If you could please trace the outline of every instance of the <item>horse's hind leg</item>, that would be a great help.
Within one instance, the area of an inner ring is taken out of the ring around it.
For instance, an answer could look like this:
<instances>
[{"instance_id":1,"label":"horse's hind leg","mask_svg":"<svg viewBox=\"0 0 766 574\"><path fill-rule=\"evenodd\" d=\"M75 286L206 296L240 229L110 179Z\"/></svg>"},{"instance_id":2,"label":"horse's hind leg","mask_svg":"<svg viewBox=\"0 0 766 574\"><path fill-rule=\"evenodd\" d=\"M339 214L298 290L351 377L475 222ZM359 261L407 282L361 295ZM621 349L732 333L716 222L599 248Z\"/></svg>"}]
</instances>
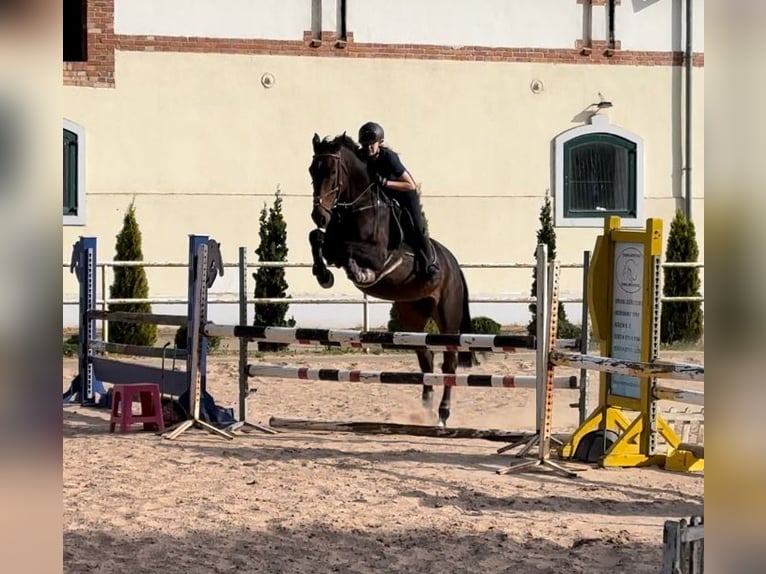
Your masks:
<instances>
[{"instance_id":1,"label":"horse's hind leg","mask_svg":"<svg viewBox=\"0 0 766 574\"><path fill-rule=\"evenodd\" d=\"M395 303L394 306L401 326L403 331L418 332L422 332L430 316L430 311L431 305L430 301L422 301L418 302L410 302L406 303L400 302ZM425 349L418 349L416 353L420 369L422 373L433 373L433 362L434 354L431 350ZM429 385L423 385L421 398L424 409L431 411L433 404L433 386Z\"/></svg>"},{"instance_id":2,"label":"horse's hind leg","mask_svg":"<svg viewBox=\"0 0 766 574\"><path fill-rule=\"evenodd\" d=\"M434 353L428 349L416 351L419 365L422 373L433 373L433 361ZM434 393L433 386L429 385L423 385L421 397L422 405L426 410L431 411L433 404L433 395Z\"/></svg>"},{"instance_id":3,"label":"horse's hind leg","mask_svg":"<svg viewBox=\"0 0 766 574\"><path fill-rule=\"evenodd\" d=\"M435 315L435 319L440 333L459 333L462 319L462 314L456 314L455 309L462 309L455 303L454 290L444 293L436 310ZM446 426L446 422L450 415L452 386L444 385L442 398L438 408L439 422L439 426ZM454 351L445 351L443 354L442 373L447 374L456 374L458 363L458 353Z\"/></svg>"},{"instance_id":4,"label":"horse's hind leg","mask_svg":"<svg viewBox=\"0 0 766 574\"><path fill-rule=\"evenodd\" d=\"M446 427L446 422L450 415L452 386L444 385L442 397L438 408L439 426ZM455 374L457 366L457 352L448 351L443 353L442 373L447 374Z\"/></svg>"}]
</instances>

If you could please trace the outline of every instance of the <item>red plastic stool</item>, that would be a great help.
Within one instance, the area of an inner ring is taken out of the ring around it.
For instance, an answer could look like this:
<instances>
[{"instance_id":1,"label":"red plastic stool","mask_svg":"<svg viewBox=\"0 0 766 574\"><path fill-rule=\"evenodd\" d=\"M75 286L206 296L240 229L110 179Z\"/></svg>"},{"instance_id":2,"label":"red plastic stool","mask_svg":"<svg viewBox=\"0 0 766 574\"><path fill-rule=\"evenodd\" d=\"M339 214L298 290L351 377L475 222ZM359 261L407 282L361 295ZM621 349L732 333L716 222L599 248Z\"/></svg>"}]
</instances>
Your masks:
<instances>
[{"instance_id":1,"label":"red plastic stool","mask_svg":"<svg viewBox=\"0 0 766 574\"><path fill-rule=\"evenodd\" d=\"M112 406L110 424L110 432L114 432L116 424L120 424L120 433L128 432L132 424L143 423L143 430L154 430L162 432L164 428L163 413L159 385L152 383L138 383L134 384L114 384L112 390ZM141 413L137 415L133 413L132 407L133 399L138 394L141 405Z\"/></svg>"}]
</instances>

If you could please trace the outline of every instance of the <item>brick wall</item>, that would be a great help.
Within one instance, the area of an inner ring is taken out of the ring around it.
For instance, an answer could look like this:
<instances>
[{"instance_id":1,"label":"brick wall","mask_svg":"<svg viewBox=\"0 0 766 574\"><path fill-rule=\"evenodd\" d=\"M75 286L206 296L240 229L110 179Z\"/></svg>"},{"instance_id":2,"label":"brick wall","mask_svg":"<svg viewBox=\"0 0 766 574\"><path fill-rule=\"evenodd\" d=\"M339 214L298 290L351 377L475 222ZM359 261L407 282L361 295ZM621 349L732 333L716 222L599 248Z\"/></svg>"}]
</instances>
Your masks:
<instances>
[{"instance_id":1,"label":"brick wall","mask_svg":"<svg viewBox=\"0 0 766 574\"><path fill-rule=\"evenodd\" d=\"M594 64L652 66L683 65L683 52L620 51L618 43L614 50L607 49L605 42L593 42L588 50L581 40L577 40L571 49L493 48L474 46L453 47L436 45L355 43L353 32L348 32L346 41L340 41L333 32L322 32L321 41L313 40L311 31L305 31L302 40L287 41L277 40L119 35L114 34L114 0L88 0L87 11L87 62L64 62L63 67L63 83L68 86L115 87L115 50L242 54L259 54L330 57L423 59L574 64ZM693 56L693 66L704 66L704 54L698 53Z\"/></svg>"},{"instance_id":2,"label":"brick wall","mask_svg":"<svg viewBox=\"0 0 766 574\"><path fill-rule=\"evenodd\" d=\"M114 0L87 0L87 62L63 62L63 85L101 87L114 87L114 55L115 45L114 22Z\"/></svg>"}]
</instances>

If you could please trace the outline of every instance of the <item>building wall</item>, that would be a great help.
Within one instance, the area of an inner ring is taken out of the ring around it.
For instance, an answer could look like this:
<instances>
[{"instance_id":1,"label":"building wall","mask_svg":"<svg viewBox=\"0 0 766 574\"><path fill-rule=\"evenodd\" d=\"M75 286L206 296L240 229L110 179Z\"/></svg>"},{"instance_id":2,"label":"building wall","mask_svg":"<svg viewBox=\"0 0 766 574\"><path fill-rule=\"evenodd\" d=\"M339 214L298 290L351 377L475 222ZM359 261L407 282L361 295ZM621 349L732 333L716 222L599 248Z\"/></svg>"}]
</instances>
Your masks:
<instances>
[{"instance_id":1,"label":"building wall","mask_svg":"<svg viewBox=\"0 0 766 574\"><path fill-rule=\"evenodd\" d=\"M290 40L302 37L304 31L311 29L311 0L231 0L115 0L115 33L127 35L149 35L182 37L255 38L277 40Z\"/></svg>"},{"instance_id":2,"label":"building wall","mask_svg":"<svg viewBox=\"0 0 766 574\"><path fill-rule=\"evenodd\" d=\"M290 261L309 261L311 137L355 132L360 124L372 118L386 126L388 143L397 150L419 183L432 235L449 246L461 262L532 262L539 209L554 185L552 140L559 134L588 120L586 110L602 94L615 104L608 112L610 122L642 136L645 144L645 215L669 221L682 202L683 71L673 51L613 56L582 54L574 47L583 34L582 5L573 0L550 2L545 10L531 2L486 2L480 10L467 2L440 2L449 8L435 19L433 2L348 2L348 45L337 47L335 3L322 2L324 45L311 48L311 1L257 3L229 0L224 11L206 0L176 1L116 0L114 20L113 86L99 89L84 86L89 74L76 76L76 66L65 64L64 117L87 130L87 225L63 228L63 260L69 260L71 246L79 235L96 235L100 241L99 259L111 259L125 209L135 199L146 260L185 260L188 233L208 234L222 242L225 259L235 262L237 246L247 246L252 260L258 241L258 214L279 189L284 200ZM694 214L700 240L704 237L703 68L699 53L694 70ZM531 271L469 270L467 276L473 295L528 294ZM581 262L583 249L592 249L599 228L561 228L557 230L559 258L565 262ZM287 272L293 295L360 295L336 270L336 286L331 292L320 290L307 269ZM148 276L153 296L183 295L186 283L182 272L151 270ZM616 7L625 18L653 15L670 25L674 2L648 3L636 12L628 2ZM350 324L332 309L294 308L297 317L323 324L332 318ZM577 272L565 271L561 281L564 292L579 293L582 284ZM216 285L218 291L236 291L234 270ZM471 15L471 25L454 26L444 14ZM75 280L65 271L64 297L75 297ZM545 86L537 95L529 87L535 79ZM527 317L525 305L516 305L513 314ZM261 82L266 75L274 79L268 88ZM361 321L357 308L350 323ZM521 49L537 45L539 53ZM438 46L429 51L415 45Z\"/></svg>"}]
</instances>

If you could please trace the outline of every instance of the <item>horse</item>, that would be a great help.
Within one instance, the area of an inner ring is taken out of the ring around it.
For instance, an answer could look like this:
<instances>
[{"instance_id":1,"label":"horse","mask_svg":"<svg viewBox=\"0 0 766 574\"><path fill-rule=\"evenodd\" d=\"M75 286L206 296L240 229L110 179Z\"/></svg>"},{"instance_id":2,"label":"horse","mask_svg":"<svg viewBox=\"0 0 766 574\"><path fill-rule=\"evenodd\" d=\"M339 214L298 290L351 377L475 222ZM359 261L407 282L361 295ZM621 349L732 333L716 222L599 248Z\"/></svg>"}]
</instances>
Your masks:
<instances>
[{"instance_id":1,"label":"horse","mask_svg":"<svg viewBox=\"0 0 766 574\"><path fill-rule=\"evenodd\" d=\"M331 288L335 281L327 264L343 269L354 286L362 292L380 299L393 301L393 309L404 332L423 332L429 319L433 320L441 333L471 333L471 321L467 283L455 255L439 241L428 238L440 268L439 273L430 280L422 278L416 273L416 259L408 243L406 211L401 210L371 179L361 153L361 147L345 133L332 139L319 137L315 132L312 141L314 154L309 168L313 189L313 206L311 217L316 227L309 234L313 262L312 273L323 288ZM455 374L457 366L469 368L479 363L474 352L444 351L441 369L444 374ZM444 385L438 412L438 426L445 427L450 414L452 386ZM416 352L421 373L434 373L434 352L424 347L417 347ZM433 405L433 386L423 385L421 398L423 406L430 411Z\"/></svg>"}]
</instances>

